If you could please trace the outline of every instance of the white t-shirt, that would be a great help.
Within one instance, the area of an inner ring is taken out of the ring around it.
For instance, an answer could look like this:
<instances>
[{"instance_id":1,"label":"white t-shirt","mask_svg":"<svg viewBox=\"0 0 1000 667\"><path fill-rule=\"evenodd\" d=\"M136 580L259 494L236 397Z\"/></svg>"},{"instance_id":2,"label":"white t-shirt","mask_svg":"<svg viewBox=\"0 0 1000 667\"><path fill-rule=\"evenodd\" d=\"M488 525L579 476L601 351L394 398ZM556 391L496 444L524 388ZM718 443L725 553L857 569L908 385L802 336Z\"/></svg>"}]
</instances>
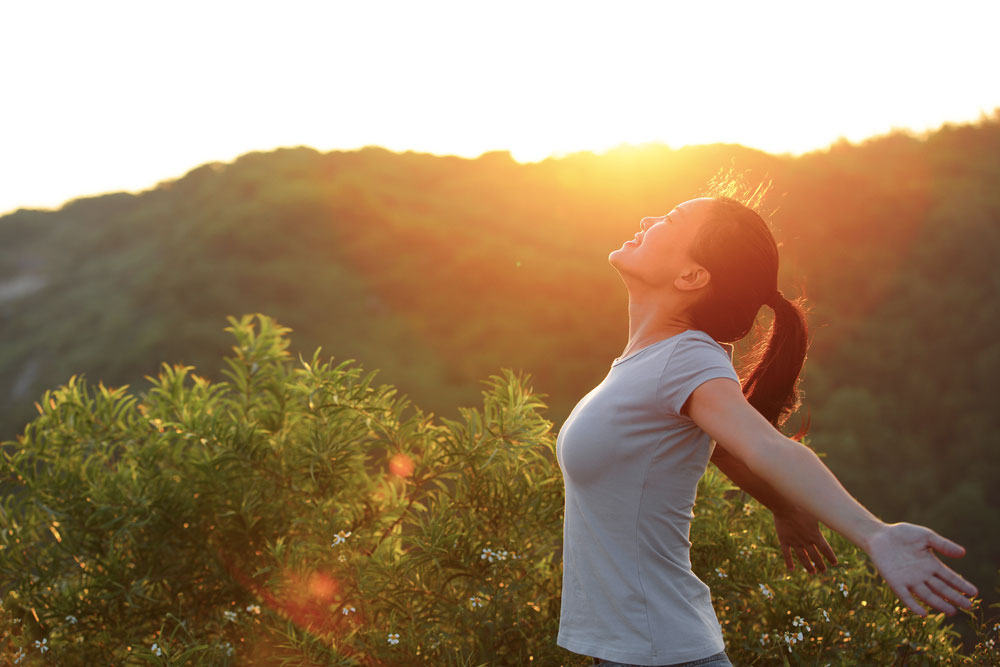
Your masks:
<instances>
[{"instance_id":1,"label":"white t-shirt","mask_svg":"<svg viewBox=\"0 0 1000 667\"><path fill-rule=\"evenodd\" d=\"M696 387L707 380L721 377L739 381L728 352L703 331L688 330L615 360L606 378L577 404L562 427L557 438L557 457L565 482L565 503L562 601L558 645L576 653L638 665L658 665L702 659L725 649L722 633L711 602L709 588L691 571L689 529L698 482L710 459L712 443L708 435L680 410Z\"/></svg>"}]
</instances>

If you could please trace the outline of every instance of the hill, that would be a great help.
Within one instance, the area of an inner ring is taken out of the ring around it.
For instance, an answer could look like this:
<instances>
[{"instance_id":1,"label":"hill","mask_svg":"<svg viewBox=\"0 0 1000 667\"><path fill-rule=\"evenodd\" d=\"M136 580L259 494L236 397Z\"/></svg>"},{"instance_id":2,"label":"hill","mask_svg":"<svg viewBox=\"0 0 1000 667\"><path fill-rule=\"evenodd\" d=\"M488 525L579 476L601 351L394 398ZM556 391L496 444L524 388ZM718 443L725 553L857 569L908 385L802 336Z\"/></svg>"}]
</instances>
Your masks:
<instances>
[{"instance_id":1,"label":"hill","mask_svg":"<svg viewBox=\"0 0 1000 667\"><path fill-rule=\"evenodd\" d=\"M140 194L121 193L73 201L56 211L21 210L0 219L0 336L0 384L8 394L0 409L1 437L12 438L33 415L39 394L78 372L108 385L143 385L162 360L187 363L216 378L228 344L221 328L228 314L265 312L295 330L296 350L357 359L435 413L453 415L455 406L477 403L480 379L505 366L532 372L557 425L579 397L600 380L625 341L625 294L605 255L636 230L639 219L696 195L721 167L775 183L768 202L782 254L781 287L788 295L803 292L812 300L812 347L804 382L814 444L853 493L886 519L923 522L967 545L971 555L960 568L984 591L993 590L1000 553L1000 467L993 455L1000 426L994 398L1000 388L1000 288L993 260L1000 248L1000 114L974 125L946 126L925 137L895 134L797 157L770 155L736 146L622 148L600 156L584 153L522 166L501 152L471 160L371 149L323 153L305 147L244 155L231 164L209 164Z\"/></svg>"}]
</instances>

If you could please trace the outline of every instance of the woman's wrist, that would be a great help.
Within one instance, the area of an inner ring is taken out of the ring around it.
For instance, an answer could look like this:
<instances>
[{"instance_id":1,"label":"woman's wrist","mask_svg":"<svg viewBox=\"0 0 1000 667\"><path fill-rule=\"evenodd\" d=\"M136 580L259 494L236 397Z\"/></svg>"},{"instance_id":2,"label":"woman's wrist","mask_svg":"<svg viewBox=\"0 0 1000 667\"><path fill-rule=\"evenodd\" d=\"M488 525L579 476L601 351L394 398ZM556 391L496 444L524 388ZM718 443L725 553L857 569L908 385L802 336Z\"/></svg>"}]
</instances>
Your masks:
<instances>
[{"instance_id":1,"label":"woman's wrist","mask_svg":"<svg viewBox=\"0 0 1000 667\"><path fill-rule=\"evenodd\" d=\"M871 516L860 519L856 527L852 531L853 535L847 535L847 537L866 553L870 555L871 551L872 539L879 533L889 526L872 514Z\"/></svg>"},{"instance_id":2,"label":"woman's wrist","mask_svg":"<svg viewBox=\"0 0 1000 667\"><path fill-rule=\"evenodd\" d=\"M768 508L776 518L784 518L807 511L794 504L787 502L778 502L771 505L769 505Z\"/></svg>"}]
</instances>

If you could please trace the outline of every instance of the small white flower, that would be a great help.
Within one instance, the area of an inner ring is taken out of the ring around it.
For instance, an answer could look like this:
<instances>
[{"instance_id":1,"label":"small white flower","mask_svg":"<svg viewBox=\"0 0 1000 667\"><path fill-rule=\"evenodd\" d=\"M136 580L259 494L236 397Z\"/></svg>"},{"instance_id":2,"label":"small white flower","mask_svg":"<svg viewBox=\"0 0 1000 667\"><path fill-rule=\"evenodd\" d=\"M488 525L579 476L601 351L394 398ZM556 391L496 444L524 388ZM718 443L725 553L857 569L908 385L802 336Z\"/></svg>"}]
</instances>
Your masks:
<instances>
[{"instance_id":1,"label":"small white flower","mask_svg":"<svg viewBox=\"0 0 1000 667\"><path fill-rule=\"evenodd\" d=\"M824 609L822 609L821 612L823 616L825 621L829 622L830 618L828 612Z\"/></svg>"},{"instance_id":2,"label":"small white flower","mask_svg":"<svg viewBox=\"0 0 1000 667\"><path fill-rule=\"evenodd\" d=\"M251 604L246 607L246 611L255 615L261 615L261 609L259 605Z\"/></svg>"},{"instance_id":3,"label":"small white flower","mask_svg":"<svg viewBox=\"0 0 1000 667\"><path fill-rule=\"evenodd\" d=\"M803 634L801 631L797 633L797 639L800 641L804 640L803 639Z\"/></svg>"},{"instance_id":4,"label":"small white flower","mask_svg":"<svg viewBox=\"0 0 1000 667\"><path fill-rule=\"evenodd\" d=\"M228 641L227 641L219 645L220 648L225 651L227 656L231 656L234 651L232 644Z\"/></svg>"},{"instance_id":5,"label":"small white flower","mask_svg":"<svg viewBox=\"0 0 1000 667\"><path fill-rule=\"evenodd\" d=\"M487 559L490 563L507 560L509 558L514 560L520 557L514 552L509 552L506 550L501 549L496 551L488 547L481 550L481 559Z\"/></svg>"},{"instance_id":6,"label":"small white flower","mask_svg":"<svg viewBox=\"0 0 1000 667\"><path fill-rule=\"evenodd\" d=\"M237 613L232 611L223 611L223 615L227 621L235 622L237 618Z\"/></svg>"},{"instance_id":7,"label":"small white flower","mask_svg":"<svg viewBox=\"0 0 1000 667\"><path fill-rule=\"evenodd\" d=\"M387 637L387 642L391 645L395 645L399 643L399 633L389 633Z\"/></svg>"},{"instance_id":8,"label":"small white flower","mask_svg":"<svg viewBox=\"0 0 1000 667\"><path fill-rule=\"evenodd\" d=\"M49 648L47 645L47 638L40 640L35 640L34 644L36 648L40 649L40 652L44 654Z\"/></svg>"},{"instance_id":9,"label":"small white flower","mask_svg":"<svg viewBox=\"0 0 1000 667\"><path fill-rule=\"evenodd\" d=\"M338 557L338 561L342 563L345 562L346 562L347 559L343 553L341 553Z\"/></svg>"},{"instance_id":10,"label":"small white flower","mask_svg":"<svg viewBox=\"0 0 1000 667\"><path fill-rule=\"evenodd\" d=\"M162 654L162 650L158 645L157 643L153 643L150 650L157 656L161 656Z\"/></svg>"},{"instance_id":11,"label":"small white flower","mask_svg":"<svg viewBox=\"0 0 1000 667\"><path fill-rule=\"evenodd\" d=\"M769 633L763 633L761 636L759 642L760 640L761 645L764 645L770 637Z\"/></svg>"},{"instance_id":12,"label":"small white flower","mask_svg":"<svg viewBox=\"0 0 1000 667\"><path fill-rule=\"evenodd\" d=\"M352 613L356 612L356 608L352 606L345 606L342 610L342 614L346 616Z\"/></svg>"},{"instance_id":13,"label":"small white flower","mask_svg":"<svg viewBox=\"0 0 1000 667\"><path fill-rule=\"evenodd\" d=\"M473 608L484 606L482 601L478 596L469 597L469 602Z\"/></svg>"},{"instance_id":14,"label":"small white flower","mask_svg":"<svg viewBox=\"0 0 1000 667\"><path fill-rule=\"evenodd\" d=\"M331 544L331 547L335 547L345 543L348 537L352 535L352 531L345 531L341 530L335 535Z\"/></svg>"},{"instance_id":15,"label":"small white flower","mask_svg":"<svg viewBox=\"0 0 1000 667\"><path fill-rule=\"evenodd\" d=\"M845 584L841 582L842 583L838 583L838 588L842 593L844 597L848 596L848 589Z\"/></svg>"},{"instance_id":16,"label":"small white flower","mask_svg":"<svg viewBox=\"0 0 1000 667\"><path fill-rule=\"evenodd\" d=\"M852 634L848 631L845 631L844 634L845 637L849 638L851 635Z\"/></svg>"},{"instance_id":17,"label":"small white flower","mask_svg":"<svg viewBox=\"0 0 1000 667\"><path fill-rule=\"evenodd\" d=\"M763 583L759 583L759 588L764 597L769 599L774 596L773 592Z\"/></svg>"},{"instance_id":18,"label":"small white flower","mask_svg":"<svg viewBox=\"0 0 1000 667\"><path fill-rule=\"evenodd\" d=\"M69 615L65 616L65 621L69 624L75 624L79 621L78 620L75 616Z\"/></svg>"},{"instance_id":19,"label":"small white flower","mask_svg":"<svg viewBox=\"0 0 1000 667\"><path fill-rule=\"evenodd\" d=\"M14 665L18 664L27 656L23 648L19 648L18 652L15 654Z\"/></svg>"},{"instance_id":20,"label":"small white flower","mask_svg":"<svg viewBox=\"0 0 1000 667\"><path fill-rule=\"evenodd\" d=\"M729 576L719 568L718 567L714 569L716 573L719 578L726 578Z\"/></svg>"}]
</instances>

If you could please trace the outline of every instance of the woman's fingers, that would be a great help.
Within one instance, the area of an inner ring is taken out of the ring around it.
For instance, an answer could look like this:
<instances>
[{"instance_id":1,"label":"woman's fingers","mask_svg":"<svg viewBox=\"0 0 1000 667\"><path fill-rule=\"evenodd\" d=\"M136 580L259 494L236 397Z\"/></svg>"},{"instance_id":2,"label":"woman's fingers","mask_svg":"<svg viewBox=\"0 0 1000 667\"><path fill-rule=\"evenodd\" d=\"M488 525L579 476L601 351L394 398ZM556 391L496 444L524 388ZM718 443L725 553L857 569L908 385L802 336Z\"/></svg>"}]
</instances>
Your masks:
<instances>
[{"instance_id":1,"label":"woman's fingers","mask_svg":"<svg viewBox=\"0 0 1000 667\"><path fill-rule=\"evenodd\" d=\"M782 551L787 569L790 571L794 571L794 563L792 558L791 551L790 547L786 544L782 543L781 546Z\"/></svg>"},{"instance_id":2,"label":"woman's fingers","mask_svg":"<svg viewBox=\"0 0 1000 667\"><path fill-rule=\"evenodd\" d=\"M818 546L820 551L827 559L830 565L837 565L838 561L832 548L824 537L821 536Z\"/></svg>"},{"instance_id":3,"label":"woman's fingers","mask_svg":"<svg viewBox=\"0 0 1000 667\"><path fill-rule=\"evenodd\" d=\"M978 595L978 591L975 586L949 568L943 565L935 571L934 575L956 590L968 596L974 596Z\"/></svg>"},{"instance_id":4,"label":"woman's fingers","mask_svg":"<svg viewBox=\"0 0 1000 667\"><path fill-rule=\"evenodd\" d=\"M815 573L815 569L810 559L810 556L806 548L799 546L796 552L801 563L806 571L811 574Z\"/></svg>"},{"instance_id":5,"label":"woman's fingers","mask_svg":"<svg viewBox=\"0 0 1000 667\"><path fill-rule=\"evenodd\" d=\"M926 615L926 611L919 603L907 587L901 587L891 586L899 599L908 607L910 611L922 617Z\"/></svg>"},{"instance_id":6,"label":"woman's fingers","mask_svg":"<svg viewBox=\"0 0 1000 667\"><path fill-rule=\"evenodd\" d=\"M787 544L781 544L781 549L787 570L793 571L795 566L794 561L797 559L804 569L811 574L826 572L827 567L823 559L823 554L827 554L827 558L833 565L837 564L837 560L829 546L824 540L823 545L812 544L791 546Z\"/></svg>"},{"instance_id":7,"label":"woman's fingers","mask_svg":"<svg viewBox=\"0 0 1000 667\"><path fill-rule=\"evenodd\" d=\"M924 582L928 588L946 600L955 607L970 608L972 604L961 592L956 590L947 584L943 580L933 577Z\"/></svg>"},{"instance_id":8,"label":"woman's fingers","mask_svg":"<svg viewBox=\"0 0 1000 667\"><path fill-rule=\"evenodd\" d=\"M942 563L934 553L958 557L964 554L964 549L959 545L938 535L926 527L903 523L887 525L873 537L869 552L879 571L899 598L913 613L923 616L927 613L914 596L924 601L928 607L950 614L956 613L958 607L968 608L972 604L966 597L978 594L975 587Z\"/></svg>"},{"instance_id":9,"label":"woman's fingers","mask_svg":"<svg viewBox=\"0 0 1000 667\"><path fill-rule=\"evenodd\" d=\"M921 583L911 588L914 594L933 608L943 612L949 616L956 613L957 609L947 600L933 590L925 583Z\"/></svg>"},{"instance_id":10,"label":"woman's fingers","mask_svg":"<svg viewBox=\"0 0 1000 667\"><path fill-rule=\"evenodd\" d=\"M813 564L816 572L823 573L827 569L822 557L816 545L814 544L810 544L807 549Z\"/></svg>"}]
</instances>

